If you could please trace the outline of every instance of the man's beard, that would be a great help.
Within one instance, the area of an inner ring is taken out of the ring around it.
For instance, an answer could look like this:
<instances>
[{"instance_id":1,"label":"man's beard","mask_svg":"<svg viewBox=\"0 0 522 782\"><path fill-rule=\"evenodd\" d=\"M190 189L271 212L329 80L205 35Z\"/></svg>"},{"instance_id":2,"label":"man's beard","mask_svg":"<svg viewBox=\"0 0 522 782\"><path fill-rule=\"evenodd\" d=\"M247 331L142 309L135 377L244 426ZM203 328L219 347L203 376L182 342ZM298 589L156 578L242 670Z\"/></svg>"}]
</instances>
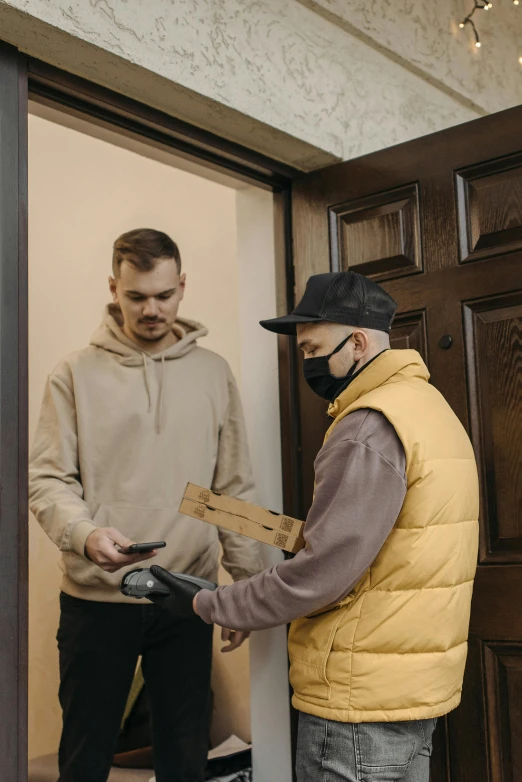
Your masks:
<instances>
[{"instance_id":1,"label":"man's beard","mask_svg":"<svg viewBox=\"0 0 522 782\"><path fill-rule=\"evenodd\" d=\"M141 339L152 343L161 341L170 331L171 327L168 326L165 321L161 320L145 321L147 320L140 320L138 325L156 324L160 326L165 326L165 328L155 334L143 333L136 331L136 335Z\"/></svg>"}]
</instances>

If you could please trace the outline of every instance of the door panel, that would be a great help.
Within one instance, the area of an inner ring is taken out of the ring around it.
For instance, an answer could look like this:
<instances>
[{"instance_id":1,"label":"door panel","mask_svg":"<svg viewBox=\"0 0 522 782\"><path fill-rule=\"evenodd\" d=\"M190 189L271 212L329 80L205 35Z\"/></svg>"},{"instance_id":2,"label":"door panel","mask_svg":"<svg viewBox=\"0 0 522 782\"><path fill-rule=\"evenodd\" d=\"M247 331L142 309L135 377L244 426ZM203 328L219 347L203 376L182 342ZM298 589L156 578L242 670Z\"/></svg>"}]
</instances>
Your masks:
<instances>
[{"instance_id":1,"label":"door panel","mask_svg":"<svg viewBox=\"0 0 522 782\"><path fill-rule=\"evenodd\" d=\"M513 729L514 724L522 719L522 645L492 644L484 644L484 658L487 696L488 723L490 730L490 743L491 759L495 775L499 778L515 782L522 779L522 746L519 735Z\"/></svg>"},{"instance_id":2,"label":"door panel","mask_svg":"<svg viewBox=\"0 0 522 782\"><path fill-rule=\"evenodd\" d=\"M418 351L426 362L428 360L427 345L427 337L426 310L421 310L423 311L398 314L394 320L390 335L390 343L393 349L413 349Z\"/></svg>"},{"instance_id":3,"label":"door panel","mask_svg":"<svg viewBox=\"0 0 522 782\"><path fill-rule=\"evenodd\" d=\"M437 730L432 773L433 782L515 782L522 779L522 262L522 108L517 108L311 174L295 182L293 197L294 251L297 299L302 295L309 275L338 269L359 271L380 282L399 304L391 336L392 347L418 349L428 364L433 384L443 393L470 434L476 453L481 479L481 534L479 563L472 610L470 647L461 706L444 720ZM299 387L302 436L301 466L304 508L310 507L313 487L313 462L328 423L324 405L301 380Z\"/></svg>"},{"instance_id":4,"label":"door panel","mask_svg":"<svg viewBox=\"0 0 522 782\"><path fill-rule=\"evenodd\" d=\"M460 234L460 258L462 262L474 261L522 248L522 224L520 216L522 212L522 154L468 168L458 173L456 178L458 195L457 199Z\"/></svg>"},{"instance_id":5,"label":"door panel","mask_svg":"<svg viewBox=\"0 0 522 782\"><path fill-rule=\"evenodd\" d=\"M472 439L478 461L481 480L481 562L522 563L522 416L520 412L522 408L522 291L477 301L467 302L464 306L464 325L466 337Z\"/></svg>"},{"instance_id":6,"label":"door panel","mask_svg":"<svg viewBox=\"0 0 522 782\"><path fill-rule=\"evenodd\" d=\"M422 271L417 184L408 186L330 207L331 251L332 270L348 269L371 277L379 281Z\"/></svg>"}]
</instances>

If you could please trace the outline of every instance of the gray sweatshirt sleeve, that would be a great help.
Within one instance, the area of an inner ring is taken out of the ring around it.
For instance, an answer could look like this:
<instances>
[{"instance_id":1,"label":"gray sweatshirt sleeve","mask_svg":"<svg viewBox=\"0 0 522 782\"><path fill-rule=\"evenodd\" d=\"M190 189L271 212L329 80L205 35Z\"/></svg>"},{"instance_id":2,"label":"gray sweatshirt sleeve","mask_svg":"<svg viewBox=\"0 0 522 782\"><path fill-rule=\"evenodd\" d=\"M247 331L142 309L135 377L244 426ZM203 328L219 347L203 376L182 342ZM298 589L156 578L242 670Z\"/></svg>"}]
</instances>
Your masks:
<instances>
[{"instance_id":1,"label":"gray sweatshirt sleeve","mask_svg":"<svg viewBox=\"0 0 522 782\"><path fill-rule=\"evenodd\" d=\"M403 503L406 491L404 450L394 429L381 413L371 410L359 410L346 417L336 428L315 461L316 491L304 530L306 547L294 557L249 579L231 586L220 587L214 592L203 591L198 594L197 611L204 621L237 630L259 630L281 625L325 607L345 597L357 583L376 557L394 525Z\"/></svg>"}]
</instances>

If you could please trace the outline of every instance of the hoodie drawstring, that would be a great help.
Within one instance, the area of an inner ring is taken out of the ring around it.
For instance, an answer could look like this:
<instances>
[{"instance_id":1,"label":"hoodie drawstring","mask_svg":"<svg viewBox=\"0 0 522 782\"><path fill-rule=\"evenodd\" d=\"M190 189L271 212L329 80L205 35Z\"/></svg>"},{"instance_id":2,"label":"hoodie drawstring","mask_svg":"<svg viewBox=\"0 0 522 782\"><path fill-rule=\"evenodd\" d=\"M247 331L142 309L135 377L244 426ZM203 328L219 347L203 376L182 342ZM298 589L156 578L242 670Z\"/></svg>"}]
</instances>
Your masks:
<instances>
[{"instance_id":1,"label":"hoodie drawstring","mask_svg":"<svg viewBox=\"0 0 522 782\"><path fill-rule=\"evenodd\" d=\"M165 357L162 353L161 360L161 368L156 415L156 430L159 435L162 430L164 411L164 392L165 362ZM148 355L142 352L144 376L148 399L148 411L150 414L152 407L152 395L149 374Z\"/></svg>"},{"instance_id":2,"label":"hoodie drawstring","mask_svg":"<svg viewBox=\"0 0 522 782\"><path fill-rule=\"evenodd\" d=\"M163 419L164 378L165 372L165 357L162 353L161 360L161 370L159 391L158 395L157 416L157 431L159 435L162 429Z\"/></svg>"},{"instance_id":3,"label":"hoodie drawstring","mask_svg":"<svg viewBox=\"0 0 522 782\"><path fill-rule=\"evenodd\" d=\"M148 412L150 413L152 405L151 392L149 377L148 370L148 365L147 356L143 351L142 353L143 363L144 377L148 398Z\"/></svg>"}]
</instances>

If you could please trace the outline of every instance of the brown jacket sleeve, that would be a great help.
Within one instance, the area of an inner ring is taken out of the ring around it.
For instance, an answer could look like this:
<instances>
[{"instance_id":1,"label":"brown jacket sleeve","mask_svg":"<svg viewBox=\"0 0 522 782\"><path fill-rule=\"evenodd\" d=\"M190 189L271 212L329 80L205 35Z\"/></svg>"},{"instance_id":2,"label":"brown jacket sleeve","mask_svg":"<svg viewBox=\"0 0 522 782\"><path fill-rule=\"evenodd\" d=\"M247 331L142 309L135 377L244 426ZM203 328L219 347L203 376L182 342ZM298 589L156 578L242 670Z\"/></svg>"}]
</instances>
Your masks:
<instances>
[{"instance_id":1,"label":"brown jacket sleeve","mask_svg":"<svg viewBox=\"0 0 522 782\"><path fill-rule=\"evenodd\" d=\"M340 423L319 453L315 463L316 487L314 501L307 518L304 533L307 546L293 558L238 584L222 587L215 592L200 591L197 602L198 612L205 622L240 630L256 630L277 626L307 615L345 597L357 583L376 557L390 532L400 512L406 494L404 450L393 427L380 412L361 409L349 415Z\"/></svg>"}]
</instances>

